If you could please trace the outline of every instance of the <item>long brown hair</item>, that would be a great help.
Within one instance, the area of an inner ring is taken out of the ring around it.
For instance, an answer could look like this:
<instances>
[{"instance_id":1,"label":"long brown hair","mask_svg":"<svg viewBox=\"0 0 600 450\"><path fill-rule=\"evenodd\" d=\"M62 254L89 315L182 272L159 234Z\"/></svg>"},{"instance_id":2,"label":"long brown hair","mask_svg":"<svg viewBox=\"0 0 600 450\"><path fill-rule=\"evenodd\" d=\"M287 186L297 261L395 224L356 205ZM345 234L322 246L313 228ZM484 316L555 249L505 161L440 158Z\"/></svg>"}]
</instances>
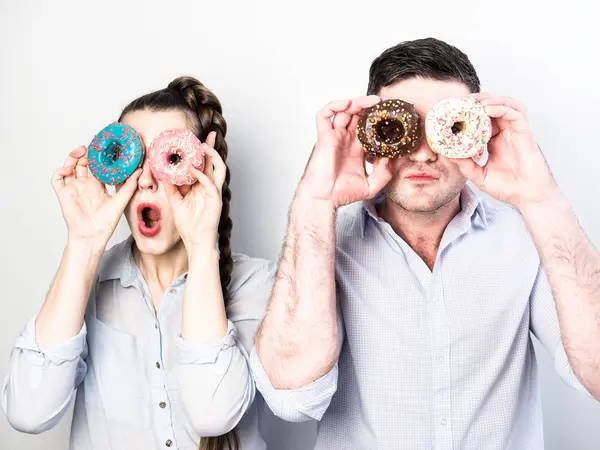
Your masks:
<instances>
[{"instance_id":1,"label":"long brown hair","mask_svg":"<svg viewBox=\"0 0 600 450\"><path fill-rule=\"evenodd\" d=\"M133 101L125 107L120 116L119 121L128 113L141 110L161 111L170 110L179 110L186 114L191 130L203 143L211 131L216 132L215 149L226 163L228 154L228 149L225 137L227 130L227 124L222 115L222 106L215 94L194 77L183 76L175 79L169 83L168 87L145 95ZM233 262L231 244L232 221L230 217L230 203L231 199L230 180L230 172L226 164L226 177L222 189L222 209L218 229L219 238L218 243L220 255L219 264L220 276L224 299L227 304L228 298L227 291L233 268ZM239 450L239 442L236 432L233 430L223 436L201 438L200 450Z\"/></svg>"}]
</instances>

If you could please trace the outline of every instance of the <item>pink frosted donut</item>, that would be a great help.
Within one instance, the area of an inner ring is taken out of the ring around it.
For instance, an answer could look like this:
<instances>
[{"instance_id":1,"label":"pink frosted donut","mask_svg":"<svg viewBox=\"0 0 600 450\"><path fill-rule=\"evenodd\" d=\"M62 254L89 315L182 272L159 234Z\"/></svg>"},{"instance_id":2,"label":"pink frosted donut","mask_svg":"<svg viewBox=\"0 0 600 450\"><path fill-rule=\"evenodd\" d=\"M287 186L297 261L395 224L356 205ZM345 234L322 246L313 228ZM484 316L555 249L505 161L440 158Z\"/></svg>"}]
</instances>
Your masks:
<instances>
[{"instance_id":1,"label":"pink frosted donut","mask_svg":"<svg viewBox=\"0 0 600 450\"><path fill-rule=\"evenodd\" d=\"M491 138L492 131L491 120L480 103L472 97L450 98L437 103L428 113L425 120L426 136L430 148L435 152L448 158L480 158L488 143Z\"/></svg>"},{"instance_id":2,"label":"pink frosted donut","mask_svg":"<svg viewBox=\"0 0 600 450\"><path fill-rule=\"evenodd\" d=\"M148 150L148 160L155 177L159 180L167 180L174 184L179 186L192 184L197 180L189 171L190 166L202 171L204 167L204 151L198 138L190 130L166 130L158 135L152 142Z\"/></svg>"}]
</instances>

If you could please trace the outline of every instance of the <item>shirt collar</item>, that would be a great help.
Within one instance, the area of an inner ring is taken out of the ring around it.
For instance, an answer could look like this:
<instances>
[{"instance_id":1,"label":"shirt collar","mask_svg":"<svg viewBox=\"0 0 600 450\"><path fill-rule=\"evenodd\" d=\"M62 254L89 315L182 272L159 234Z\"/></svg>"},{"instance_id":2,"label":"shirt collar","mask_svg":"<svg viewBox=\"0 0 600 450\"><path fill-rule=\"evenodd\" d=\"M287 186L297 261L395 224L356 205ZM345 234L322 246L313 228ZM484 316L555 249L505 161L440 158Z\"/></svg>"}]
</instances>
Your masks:
<instances>
[{"instance_id":1,"label":"shirt collar","mask_svg":"<svg viewBox=\"0 0 600 450\"><path fill-rule=\"evenodd\" d=\"M142 276L140 271L134 259L132 250L134 241L131 234L127 239L109 249L105 255L98 274L98 282L118 279L123 287L127 287L132 286L134 282L137 278ZM188 273L186 272L176 279L173 284L180 284L187 280ZM218 246L218 238L217 241L217 252L220 254Z\"/></svg>"},{"instance_id":2,"label":"shirt collar","mask_svg":"<svg viewBox=\"0 0 600 450\"><path fill-rule=\"evenodd\" d=\"M134 260L132 251L133 239L131 234L127 239L122 242L117 244L107 251L99 271L98 278L99 282L116 279L120 280L123 287L128 287L132 285L136 278L139 270Z\"/></svg>"}]
</instances>

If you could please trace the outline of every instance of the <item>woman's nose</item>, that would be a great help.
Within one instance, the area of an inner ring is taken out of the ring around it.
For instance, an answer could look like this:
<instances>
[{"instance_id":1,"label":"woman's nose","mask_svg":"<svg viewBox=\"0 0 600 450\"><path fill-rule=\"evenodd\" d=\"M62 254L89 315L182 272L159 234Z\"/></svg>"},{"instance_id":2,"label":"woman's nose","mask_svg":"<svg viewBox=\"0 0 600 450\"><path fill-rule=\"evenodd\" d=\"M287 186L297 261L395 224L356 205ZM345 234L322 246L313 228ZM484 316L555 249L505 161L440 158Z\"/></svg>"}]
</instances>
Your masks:
<instances>
[{"instance_id":1,"label":"woman's nose","mask_svg":"<svg viewBox=\"0 0 600 450\"><path fill-rule=\"evenodd\" d=\"M148 159L145 159L142 168L142 173L138 180L139 189L144 190L148 190L153 192L157 190L158 186L157 180L155 178L152 172Z\"/></svg>"}]
</instances>

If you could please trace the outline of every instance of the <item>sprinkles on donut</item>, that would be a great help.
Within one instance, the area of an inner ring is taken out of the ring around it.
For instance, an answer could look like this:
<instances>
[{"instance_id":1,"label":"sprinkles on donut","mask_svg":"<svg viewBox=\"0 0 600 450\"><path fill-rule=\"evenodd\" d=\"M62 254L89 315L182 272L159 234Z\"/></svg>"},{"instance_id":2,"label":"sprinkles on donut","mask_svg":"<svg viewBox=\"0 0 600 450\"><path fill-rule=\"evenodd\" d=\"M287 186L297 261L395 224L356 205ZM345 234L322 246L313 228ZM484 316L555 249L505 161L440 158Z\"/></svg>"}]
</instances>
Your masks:
<instances>
[{"instance_id":1,"label":"sprinkles on donut","mask_svg":"<svg viewBox=\"0 0 600 450\"><path fill-rule=\"evenodd\" d=\"M149 163L153 173L157 180L167 180L178 186L192 184L197 180L189 171L190 166L202 171L204 166L204 150L200 141L190 130L166 130L159 134L152 142L148 150L148 155Z\"/></svg>"},{"instance_id":2,"label":"sprinkles on donut","mask_svg":"<svg viewBox=\"0 0 600 450\"><path fill-rule=\"evenodd\" d=\"M395 158L406 155L417 148L420 142L422 133L419 115L413 105L398 99L389 99L381 102L363 111L357 127L356 133L366 152L377 157Z\"/></svg>"},{"instance_id":3,"label":"sprinkles on donut","mask_svg":"<svg viewBox=\"0 0 600 450\"><path fill-rule=\"evenodd\" d=\"M448 158L471 158L483 152L486 148L492 133L491 120L480 103L472 97L464 97L462 98L451 98L440 101L427 114L425 127L428 144L433 151Z\"/></svg>"},{"instance_id":4,"label":"sprinkles on donut","mask_svg":"<svg viewBox=\"0 0 600 450\"><path fill-rule=\"evenodd\" d=\"M89 168L93 176L104 184L115 185L122 183L142 164L144 157L144 149L139 135L129 126L116 122L102 129L93 139L88 148Z\"/></svg>"}]
</instances>

